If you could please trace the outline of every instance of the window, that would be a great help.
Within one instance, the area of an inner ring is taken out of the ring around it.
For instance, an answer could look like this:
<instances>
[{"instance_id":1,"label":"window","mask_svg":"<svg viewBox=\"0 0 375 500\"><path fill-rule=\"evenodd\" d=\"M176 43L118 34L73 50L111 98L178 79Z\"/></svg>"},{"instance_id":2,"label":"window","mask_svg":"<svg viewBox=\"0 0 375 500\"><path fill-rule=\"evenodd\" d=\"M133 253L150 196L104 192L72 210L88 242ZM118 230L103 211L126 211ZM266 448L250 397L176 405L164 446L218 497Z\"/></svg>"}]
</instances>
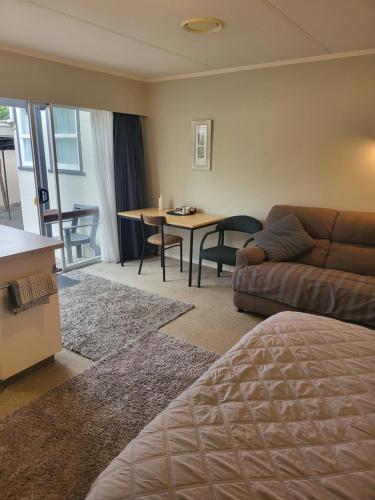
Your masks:
<instances>
[{"instance_id":1,"label":"window","mask_svg":"<svg viewBox=\"0 0 375 500\"><path fill-rule=\"evenodd\" d=\"M80 145L79 111L75 109L58 107L52 107L53 113L55 133L55 138L57 162L58 169L67 173L72 172L82 173L82 167Z\"/></svg>"},{"instance_id":2,"label":"window","mask_svg":"<svg viewBox=\"0 0 375 500\"><path fill-rule=\"evenodd\" d=\"M79 111L78 109L53 106L52 109L54 125L57 166L60 173L84 175L82 165ZM30 170L33 168L33 162L28 114L25 108L16 108L16 125L17 131L20 168ZM44 146L44 153L46 157L47 170L52 171L52 148L50 143L52 138L45 110L36 109L36 133L40 140L38 147Z\"/></svg>"},{"instance_id":3,"label":"window","mask_svg":"<svg viewBox=\"0 0 375 500\"><path fill-rule=\"evenodd\" d=\"M31 146L31 142L29 125L28 116L24 108L16 108L17 131L19 144L19 152L21 167L33 167L33 162Z\"/></svg>"}]
</instances>

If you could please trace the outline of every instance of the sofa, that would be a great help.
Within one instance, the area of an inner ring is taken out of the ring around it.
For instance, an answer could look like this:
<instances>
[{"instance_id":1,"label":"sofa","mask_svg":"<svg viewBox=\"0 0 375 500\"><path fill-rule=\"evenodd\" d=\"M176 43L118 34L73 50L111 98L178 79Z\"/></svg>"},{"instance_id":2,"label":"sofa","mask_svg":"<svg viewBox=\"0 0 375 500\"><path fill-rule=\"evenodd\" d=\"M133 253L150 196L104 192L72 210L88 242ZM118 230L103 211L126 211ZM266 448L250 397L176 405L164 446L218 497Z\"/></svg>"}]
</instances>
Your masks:
<instances>
[{"instance_id":1,"label":"sofa","mask_svg":"<svg viewBox=\"0 0 375 500\"><path fill-rule=\"evenodd\" d=\"M321 499L368 500L375 498L375 399L374 395L375 373L375 332L361 326L303 313L284 312L267 319L241 338L239 342L141 431L98 477L87 496L87 500L283 500Z\"/></svg>"},{"instance_id":2,"label":"sofa","mask_svg":"<svg viewBox=\"0 0 375 500\"><path fill-rule=\"evenodd\" d=\"M275 205L266 218L266 228L290 214L296 214L305 230L314 240L316 244L314 248L293 261L279 262L268 262L265 252L256 245L241 249L237 253L236 267L233 276L234 304L240 311L244 310L267 316L283 311L304 311L329 316L343 320L375 327L375 213L365 212L342 211L331 209L281 205Z\"/></svg>"}]
</instances>

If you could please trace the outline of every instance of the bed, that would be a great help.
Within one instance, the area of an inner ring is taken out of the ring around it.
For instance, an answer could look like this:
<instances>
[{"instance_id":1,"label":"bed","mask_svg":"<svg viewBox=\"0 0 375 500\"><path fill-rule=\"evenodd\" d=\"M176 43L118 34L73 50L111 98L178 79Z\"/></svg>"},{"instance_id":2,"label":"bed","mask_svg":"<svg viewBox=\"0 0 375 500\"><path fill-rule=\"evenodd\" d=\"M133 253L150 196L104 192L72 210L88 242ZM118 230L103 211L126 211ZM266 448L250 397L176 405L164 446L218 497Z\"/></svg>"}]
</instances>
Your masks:
<instances>
[{"instance_id":1,"label":"bed","mask_svg":"<svg viewBox=\"0 0 375 500\"><path fill-rule=\"evenodd\" d=\"M179 396L140 433L109 465L98 477L87 496L88 500L111 500L140 499L144 500L267 499L346 499L369 500L375 497L375 332L366 328L327 318L295 312L282 312L267 319L247 334L188 389Z\"/></svg>"}]
</instances>

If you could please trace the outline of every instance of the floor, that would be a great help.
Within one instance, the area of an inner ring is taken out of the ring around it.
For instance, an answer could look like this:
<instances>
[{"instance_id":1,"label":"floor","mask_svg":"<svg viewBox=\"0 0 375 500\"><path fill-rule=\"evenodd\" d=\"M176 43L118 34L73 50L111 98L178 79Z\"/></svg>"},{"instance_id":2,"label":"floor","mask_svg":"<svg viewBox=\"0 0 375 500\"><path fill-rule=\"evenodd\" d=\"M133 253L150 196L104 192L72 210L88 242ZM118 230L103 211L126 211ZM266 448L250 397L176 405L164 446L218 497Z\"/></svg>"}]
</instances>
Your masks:
<instances>
[{"instance_id":1,"label":"floor","mask_svg":"<svg viewBox=\"0 0 375 500\"><path fill-rule=\"evenodd\" d=\"M205 267L203 271L202 288L187 287L187 263L183 274L179 272L178 261L167 258L167 282L163 284L159 259L154 257L145 260L141 275L137 275L138 261L127 262L123 268L119 265L100 263L81 269L84 271L146 290L194 304L195 308L181 316L161 329L165 333L215 352L222 354L238 341L243 335L261 321L262 317L246 313L238 313L232 303L231 273L224 272L222 278L217 278L215 269ZM70 351L64 350L56 355L55 362L29 374L5 388L0 394L0 417L11 412L33 400L51 388L80 373L93 364L93 362Z\"/></svg>"},{"instance_id":2,"label":"floor","mask_svg":"<svg viewBox=\"0 0 375 500\"><path fill-rule=\"evenodd\" d=\"M23 229L23 223L21 206L18 202L10 205L10 214L11 218L9 220L9 213L4 207L0 207L0 224L12 227L19 229Z\"/></svg>"}]
</instances>

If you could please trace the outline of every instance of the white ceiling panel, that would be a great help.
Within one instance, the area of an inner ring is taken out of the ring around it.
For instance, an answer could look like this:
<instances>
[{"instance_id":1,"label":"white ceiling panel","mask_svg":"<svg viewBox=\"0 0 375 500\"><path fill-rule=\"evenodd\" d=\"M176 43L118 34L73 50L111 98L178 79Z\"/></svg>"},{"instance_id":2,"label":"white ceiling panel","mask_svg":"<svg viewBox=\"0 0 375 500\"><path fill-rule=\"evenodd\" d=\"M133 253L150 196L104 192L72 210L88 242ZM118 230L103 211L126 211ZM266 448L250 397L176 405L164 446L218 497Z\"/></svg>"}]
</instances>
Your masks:
<instances>
[{"instance_id":1,"label":"white ceiling panel","mask_svg":"<svg viewBox=\"0 0 375 500\"><path fill-rule=\"evenodd\" d=\"M333 52L340 52L369 49L375 47L375 0L268 0L275 6L287 15L317 38Z\"/></svg>"},{"instance_id":2,"label":"white ceiling panel","mask_svg":"<svg viewBox=\"0 0 375 500\"><path fill-rule=\"evenodd\" d=\"M317 55L324 53L322 47L276 13L260 0L191 0L184 2L173 0L139 0L135 1L103 0L35 0L38 4L109 28L151 44L201 62L214 68L220 68L252 64L298 57ZM199 35L185 32L179 27L184 18L206 16L220 18L226 23L223 32L206 35Z\"/></svg>"},{"instance_id":3,"label":"white ceiling panel","mask_svg":"<svg viewBox=\"0 0 375 500\"><path fill-rule=\"evenodd\" d=\"M129 73L144 76L167 74L174 68L180 73L185 72L188 67L188 72L204 71L211 68L207 66L145 44L131 38L125 38L110 31L38 8L12 0L0 0L0 17L3 21L0 36L0 43L8 44L15 47L31 49L42 53L101 66L125 74Z\"/></svg>"},{"instance_id":4,"label":"white ceiling panel","mask_svg":"<svg viewBox=\"0 0 375 500\"><path fill-rule=\"evenodd\" d=\"M0 42L18 50L26 49L41 55L60 58L118 73L138 75L141 79L198 72L323 55L331 53L375 48L375 0L188 0L59 0L0 0L0 15L2 22ZM205 35L187 33L180 28L181 22L187 18L201 16L216 17L224 21L225 26L222 32Z\"/></svg>"}]
</instances>

